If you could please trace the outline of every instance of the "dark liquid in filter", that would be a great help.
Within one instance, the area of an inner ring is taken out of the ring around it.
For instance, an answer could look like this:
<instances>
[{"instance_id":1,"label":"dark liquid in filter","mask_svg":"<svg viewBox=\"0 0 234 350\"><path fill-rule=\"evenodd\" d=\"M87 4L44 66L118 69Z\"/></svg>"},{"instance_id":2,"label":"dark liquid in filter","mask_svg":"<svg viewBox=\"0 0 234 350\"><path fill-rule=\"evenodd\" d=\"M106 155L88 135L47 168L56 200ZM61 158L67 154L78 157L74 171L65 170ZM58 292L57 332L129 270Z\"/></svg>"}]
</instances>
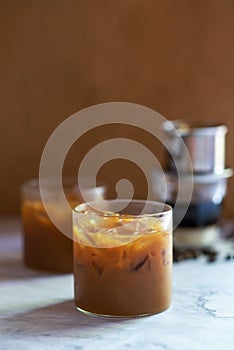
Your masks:
<instances>
[{"instance_id":1,"label":"dark liquid in filter","mask_svg":"<svg viewBox=\"0 0 234 350\"><path fill-rule=\"evenodd\" d=\"M220 218L222 210L222 203L216 204L212 202L198 202L194 203L190 203L190 204L184 217L178 226L183 227L202 227L204 226L216 224L217 222ZM183 205L176 206L178 211L183 209ZM174 216L176 216L176 209L175 207ZM174 207L174 203L169 204L173 207Z\"/></svg>"}]
</instances>

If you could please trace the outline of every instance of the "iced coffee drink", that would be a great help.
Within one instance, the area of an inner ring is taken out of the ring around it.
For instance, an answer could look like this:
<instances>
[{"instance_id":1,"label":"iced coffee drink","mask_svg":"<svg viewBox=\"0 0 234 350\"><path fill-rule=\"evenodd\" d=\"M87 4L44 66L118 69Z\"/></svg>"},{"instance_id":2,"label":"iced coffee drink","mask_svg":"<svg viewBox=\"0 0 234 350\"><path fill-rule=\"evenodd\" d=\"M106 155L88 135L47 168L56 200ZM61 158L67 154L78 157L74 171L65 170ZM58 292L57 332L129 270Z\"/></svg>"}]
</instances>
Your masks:
<instances>
[{"instance_id":1,"label":"iced coffee drink","mask_svg":"<svg viewBox=\"0 0 234 350\"><path fill-rule=\"evenodd\" d=\"M158 313L167 309L171 302L172 258L172 218L171 207L155 202L148 202L147 211L142 211L144 201L134 201L121 212L111 212L111 200L108 211L100 212L85 204L78 206L73 213L74 257L75 305L79 310L94 314L107 316L128 317Z\"/></svg>"},{"instance_id":2,"label":"iced coffee drink","mask_svg":"<svg viewBox=\"0 0 234 350\"><path fill-rule=\"evenodd\" d=\"M30 180L23 184L22 189L22 203L21 208L23 227L23 233L24 261L27 266L37 269L62 273L69 273L73 271L73 253L72 230L72 209L83 201L77 185L77 180L73 178L66 178L64 181L64 192L71 208L70 212L64 212L61 200L61 195L57 190L53 179L48 178L44 180L48 194L48 198L47 208L49 208L57 222L66 226L70 232L70 239L68 231L66 235L60 231L50 219L44 206L40 194L39 181L35 179ZM92 190L93 195L93 199L96 199L95 194L96 192ZM100 186L99 193L103 190ZM88 189L90 193L92 189Z\"/></svg>"}]
</instances>

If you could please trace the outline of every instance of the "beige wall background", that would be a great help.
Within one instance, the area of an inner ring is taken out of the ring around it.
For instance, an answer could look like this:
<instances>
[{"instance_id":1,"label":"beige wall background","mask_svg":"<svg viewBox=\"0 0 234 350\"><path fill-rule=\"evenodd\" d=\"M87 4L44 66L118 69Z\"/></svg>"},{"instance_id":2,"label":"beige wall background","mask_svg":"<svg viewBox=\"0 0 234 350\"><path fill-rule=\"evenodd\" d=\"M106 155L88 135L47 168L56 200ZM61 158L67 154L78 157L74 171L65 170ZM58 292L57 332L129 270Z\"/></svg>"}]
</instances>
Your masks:
<instances>
[{"instance_id":1,"label":"beige wall background","mask_svg":"<svg viewBox=\"0 0 234 350\"><path fill-rule=\"evenodd\" d=\"M125 101L138 103L153 108L169 119L182 118L207 120L226 123L229 129L227 140L227 165L234 168L233 148L234 149L234 2L230 0L146 0L121 0L117 1L77 0L1 0L0 5L0 102L1 127L0 148L1 155L0 208L1 214L13 214L19 212L19 187L21 182L29 178L38 176L38 168L43 147L53 130L66 118L82 108L99 103L113 101ZM95 144L106 138L123 135L140 141L160 156L160 146L150 136L132 128L101 128L81 138L72 149L65 166L65 171L72 172L87 151ZM136 185L136 196L142 196L145 189L143 174L131 164L121 167L119 161L113 161L112 164L106 164L100 172L111 184L119 177L131 176ZM234 217L233 199L234 191L234 179L229 182L228 193L225 204L225 215Z\"/></svg>"}]
</instances>

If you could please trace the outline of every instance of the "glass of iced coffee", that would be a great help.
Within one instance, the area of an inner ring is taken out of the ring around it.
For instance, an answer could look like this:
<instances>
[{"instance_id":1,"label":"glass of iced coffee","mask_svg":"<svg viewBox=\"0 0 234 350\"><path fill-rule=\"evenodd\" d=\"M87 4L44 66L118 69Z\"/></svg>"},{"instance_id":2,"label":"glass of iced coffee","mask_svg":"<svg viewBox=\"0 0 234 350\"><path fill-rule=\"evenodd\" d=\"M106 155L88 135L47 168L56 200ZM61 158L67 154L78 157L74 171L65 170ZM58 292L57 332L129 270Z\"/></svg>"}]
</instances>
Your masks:
<instances>
[{"instance_id":1,"label":"glass of iced coffee","mask_svg":"<svg viewBox=\"0 0 234 350\"><path fill-rule=\"evenodd\" d=\"M47 205L58 223L63 224L68 228L66 234L60 231L56 225L51 220L43 204L40 191L39 180L33 179L26 181L21 188L21 194L22 198L21 209L23 228L23 235L24 263L28 266L35 269L43 270L60 273L71 273L73 270L73 253L72 230L72 209L83 201L79 188L77 184L77 179L72 177L65 177L63 181L63 187L64 193L71 208L70 212L64 211L62 203L62 197L57 188L56 179L50 178L43 179L43 185L47 192L48 196L48 201ZM92 199L97 200L96 189L86 187ZM104 191L104 188L100 186L97 190L101 195Z\"/></svg>"},{"instance_id":2,"label":"glass of iced coffee","mask_svg":"<svg viewBox=\"0 0 234 350\"><path fill-rule=\"evenodd\" d=\"M75 287L75 306L81 311L94 315L114 317L130 317L147 315L162 312L170 306L172 289L172 211L171 207L162 203L151 201L133 200L129 203L125 200L118 200L121 209L116 211L116 201L105 201L105 210L99 210L97 202L85 203L78 206L73 210L74 279Z\"/></svg>"}]
</instances>

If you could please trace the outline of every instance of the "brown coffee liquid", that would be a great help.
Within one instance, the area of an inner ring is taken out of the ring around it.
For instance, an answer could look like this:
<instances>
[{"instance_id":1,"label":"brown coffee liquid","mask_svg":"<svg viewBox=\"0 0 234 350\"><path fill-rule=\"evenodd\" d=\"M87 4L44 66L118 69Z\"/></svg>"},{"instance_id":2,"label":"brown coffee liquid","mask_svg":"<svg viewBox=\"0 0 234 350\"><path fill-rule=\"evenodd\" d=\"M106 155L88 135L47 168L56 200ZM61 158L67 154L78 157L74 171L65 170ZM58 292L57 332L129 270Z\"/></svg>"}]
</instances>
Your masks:
<instances>
[{"instance_id":1,"label":"brown coffee liquid","mask_svg":"<svg viewBox=\"0 0 234 350\"><path fill-rule=\"evenodd\" d=\"M98 248L74 242L74 265L75 287L75 303L77 307L83 310L100 315L119 316L133 316L157 313L163 311L169 307L171 302L172 256L172 234L164 231L155 231L144 234L134 241L124 245L107 248Z\"/></svg>"},{"instance_id":2,"label":"brown coffee liquid","mask_svg":"<svg viewBox=\"0 0 234 350\"><path fill-rule=\"evenodd\" d=\"M73 261L72 240L70 239L60 232L50 220L45 210L41 201L32 200L28 200L23 203L21 210L22 210L22 215L24 235L24 261L27 266L37 269L63 273L69 273L73 271Z\"/></svg>"}]
</instances>

